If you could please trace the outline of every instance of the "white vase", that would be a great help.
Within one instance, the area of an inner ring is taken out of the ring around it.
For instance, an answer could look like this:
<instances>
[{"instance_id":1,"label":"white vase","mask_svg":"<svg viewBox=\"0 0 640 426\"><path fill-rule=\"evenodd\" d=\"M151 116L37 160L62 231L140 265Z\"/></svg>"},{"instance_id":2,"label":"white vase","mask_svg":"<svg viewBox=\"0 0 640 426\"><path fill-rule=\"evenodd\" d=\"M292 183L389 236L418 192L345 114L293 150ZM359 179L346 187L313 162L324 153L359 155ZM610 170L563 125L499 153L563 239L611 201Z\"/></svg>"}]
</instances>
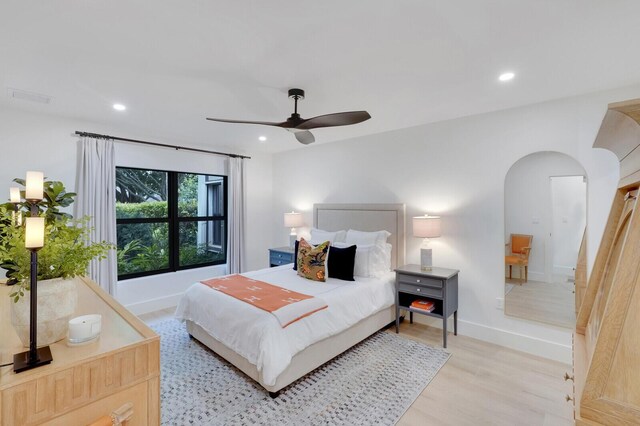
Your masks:
<instances>
[{"instance_id":1,"label":"white vase","mask_svg":"<svg viewBox=\"0 0 640 426\"><path fill-rule=\"evenodd\" d=\"M68 327L68 322L75 312L77 305L77 284L78 278L70 279L57 278L37 282L37 346L45 346L65 338ZM16 304L11 300L12 324L24 346L28 348L30 341L30 291L26 291Z\"/></svg>"}]
</instances>

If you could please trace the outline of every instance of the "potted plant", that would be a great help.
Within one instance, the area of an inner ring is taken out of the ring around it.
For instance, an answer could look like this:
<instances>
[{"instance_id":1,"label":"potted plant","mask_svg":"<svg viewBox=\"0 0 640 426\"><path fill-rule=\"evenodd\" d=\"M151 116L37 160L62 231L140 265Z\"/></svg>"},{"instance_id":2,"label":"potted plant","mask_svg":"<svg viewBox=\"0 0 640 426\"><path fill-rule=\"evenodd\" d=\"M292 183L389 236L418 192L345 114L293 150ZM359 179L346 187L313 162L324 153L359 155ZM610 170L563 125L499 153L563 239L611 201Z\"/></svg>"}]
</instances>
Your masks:
<instances>
[{"instance_id":1,"label":"potted plant","mask_svg":"<svg viewBox=\"0 0 640 426\"><path fill-rule=\"evenodd\" d=\"M48 181L44 183L44 199L37 203L38 214L45 217L45 243L38 255L38 342L43 346L65 338L68 321L75 311L77 304L76 278L85 274L92 259L103 259L113 246L105 242L89 242L88 218L74 220L71 215L60 210L73 204L76 193L67 193L62 182ZM10 294L12 301L12 323L25 347L29 345L29 308L28 297L23 297L29 292L30 262L30 255L25 246L25 227L14 219L12 203L0 206L0 266L7 270L7 277L16 283ZM18 204L18 214L29 215L32 206L28 201ZM24 181L15 178L16 183L24 185Z\"/></svg>"}]
</instances>

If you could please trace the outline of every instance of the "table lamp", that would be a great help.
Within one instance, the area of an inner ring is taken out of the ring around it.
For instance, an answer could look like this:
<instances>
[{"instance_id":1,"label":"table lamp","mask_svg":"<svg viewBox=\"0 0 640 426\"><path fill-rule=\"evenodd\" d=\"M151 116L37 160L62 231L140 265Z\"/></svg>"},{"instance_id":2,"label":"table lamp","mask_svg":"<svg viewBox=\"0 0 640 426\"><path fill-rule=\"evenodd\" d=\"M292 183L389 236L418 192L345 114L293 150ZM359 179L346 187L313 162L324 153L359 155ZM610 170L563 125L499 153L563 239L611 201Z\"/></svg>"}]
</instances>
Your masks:
<instances>
[{"instance_id":1,"label":"table lamp","mask_svg":"<svg viewBox=\"0 0 640 426\"><path fill-rule=\"evenodd\" d=\"M439 216L433 216L425 215L423 216L413 217L413 237L424 238L421 248L421 269L424 271L432 271L432 249L428 248L429 238L436 238L441 236L441 220Z\"/></svg>"},{"instance_id":2,"label":"table lamp","mask_svg":"<svg viewBox=\"0 0 640 426\"><path fill-rule=\"evenodd\" d=\"M292 212L284 214L284 226L292 229L289 236L289 244L292 249L294 247L297 236L296 232L296 228L303 226L304 222L302 214L292 211Z\"/></svg>"}]
</instances>

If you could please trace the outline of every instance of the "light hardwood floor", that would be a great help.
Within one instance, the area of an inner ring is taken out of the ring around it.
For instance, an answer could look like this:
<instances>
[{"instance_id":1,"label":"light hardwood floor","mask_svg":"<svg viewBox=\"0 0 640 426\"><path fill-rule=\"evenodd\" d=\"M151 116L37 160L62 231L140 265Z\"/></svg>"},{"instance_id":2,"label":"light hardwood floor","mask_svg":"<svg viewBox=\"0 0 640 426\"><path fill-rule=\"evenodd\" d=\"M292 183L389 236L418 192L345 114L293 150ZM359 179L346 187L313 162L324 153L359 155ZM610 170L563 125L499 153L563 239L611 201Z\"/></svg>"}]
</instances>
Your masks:
<instances>
[{"instance_id":1,"label":"light hardwood floor","mask_svg":"<svg viewBox=\"0 0 640 426\"><path fill-rule=\"evenodd\" d=\"M564 373L571 370L571 366L537 357L467 337L450 335L447 350L453 355L416 400L397 424L401 426L454 425L458 426L475 425L561 426L574 424L572 405L564 401L564 395L572 393L572 384L561 379ZM400 334L433 346L440 346L442 337L440 329L405 321L401 326ZM149 325L173 316L173 308L139 316ZM386 332L395 332L391 328Z\"/></svg>"},{"instance_id":2,"label":"light hardwood floor","mask_svg":"<svg viewBox=\"0 0 640 426\"><path fill-rule=\"evenodd\" d=\"M520 285L516 284L505 296L505 314L515 317L537 321L572 329L575 327L575 303L574 284L569 282L544 283L531 280Z\"/></svg>"}]
</instances>

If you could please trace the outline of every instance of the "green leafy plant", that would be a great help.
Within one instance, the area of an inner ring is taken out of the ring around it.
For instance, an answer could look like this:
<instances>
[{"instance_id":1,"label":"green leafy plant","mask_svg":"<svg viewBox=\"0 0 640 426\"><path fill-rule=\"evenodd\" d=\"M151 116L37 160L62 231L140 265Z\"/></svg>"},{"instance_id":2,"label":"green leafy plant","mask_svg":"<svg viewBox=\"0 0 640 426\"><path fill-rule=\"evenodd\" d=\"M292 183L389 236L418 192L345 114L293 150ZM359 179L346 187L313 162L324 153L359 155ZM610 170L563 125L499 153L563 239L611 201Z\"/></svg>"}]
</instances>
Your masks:
<instances>
[{"instance_id":1,"label":"green leafy plant","mask_svg":"<svg viewBox=\"0 0 640 426\"><path fill-rule=\"evenodd\" d=\"M38 253L38 280L60 278L67 279L86 274L90 262L94 259L104 259L114 246L106 242L89 242L89 236L91 229L88 225L90 218L86 217L76 221L67 213L60 211L60 208L69 207L74 201L75 193L67 193L62 182L45 182L45 198L37 204L38 214L45 217L45 239L44 246ZM30 253L25 247L25 225L18 226L13 219L13 204L0 205L0 266L9 271L6 276L18 282L15 289L10 295L16 303L24 294L24 290L29 290L30 264ZM25 202L18 207L22 214L29 215L30 203ZM15 181L22 184L22 180L16 179Z\"/></svg>"}]
</instances>

